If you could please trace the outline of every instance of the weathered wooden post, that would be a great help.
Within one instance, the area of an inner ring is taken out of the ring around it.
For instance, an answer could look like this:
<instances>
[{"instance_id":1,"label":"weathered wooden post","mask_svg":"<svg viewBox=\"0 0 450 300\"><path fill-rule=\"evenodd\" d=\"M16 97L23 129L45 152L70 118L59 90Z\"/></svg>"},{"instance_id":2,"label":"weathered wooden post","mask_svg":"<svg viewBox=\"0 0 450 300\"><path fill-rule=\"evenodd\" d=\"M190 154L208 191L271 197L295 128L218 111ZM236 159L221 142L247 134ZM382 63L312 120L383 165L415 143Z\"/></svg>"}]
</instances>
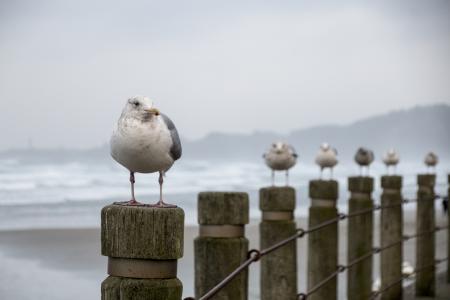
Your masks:
<instances>
[{"instance_id":1,"label":"weathered wooden post","mask_svg":"<svg viewBox=\"0 0 450 300\"><path fill-rule=\"evenodd\" d=\"M371 252L373 248L373 211L354 217L348 219L348 253L347 260L350 262L361 257ZM361 261L348 269L347 278L347 292L349 300L368 299L371 293L373 260L371 257ZM373 201L371 197L373 190L374 181L372 177L350 177L348 180L348 188L351 193L349 203L349 214L373 209Z\"/></svg>"},{"instance_id":2,"label":"weathered wooden post","mask_svg":"<svg viewBox=\"0 0 450 300\"><path fill-rule=\"evenodd\" d=\"M294 221L294 213L296 202L295 189L291 187L268 187L260 189L260 200L259 204L262 212L262 221L260 224L260 249L265 249L290 236L295 235L296 231L296 225ZM296 247L296 240L278 249L269 255L261 258L261 279L260 283L261 299L266 300L280 299L295 300L297 296L297 270Z\"/></svg>"},{"instance_id":3,"label":"weathered wooden post","mask_svg":"<svg viewBox=\"0 0 450 300\"><path fill-rule=\"evenodd\" d=\"M244 261L247 259L249 243L245 236L245 226L249 221L249 203L248 194L236 192L201 192L198 197L198 209L199 235L195 240L194 244L195 252L195 290L196 298L201 297L220 282ZM223 299L246 300L248 295L248 273L244 271L230 282L211 299L218 300Z\"/></svg>"},{"instance_id":4,"label":"weathered wooden post","mask_svg":"<svg viewBox=\"0 0 450 300\"><path fill-rule=\"evenodd\" d=\"M448 174L448 184L447 203L447 208L448 220L448 224L450 224L450 211L449 207L450 201L450 174ZM447 253L448 251L447 257L449 257L450 258L450 229L448 229L447 232ZM450 284L450 259L447 262L447 282L449 282Z\"/></svg>"},{"instance_id":5,"label":"weathered wooden post","mask_svg":"<svg viewBox=\"0 0 450 300\"><path fill-rule=\"evenodd\" d=\"M338 223L333 223L317 231L313 232L308 235L308 280L307 284L309 290L325 279L332 273L336 271L338 266ZM335 218L338 216L336 205L338 194L338 185L337 181L331 180L327 181L321 180L312 180L309 185L309 195L311 199L311 205L309 211L309 227L312 227ZM307 298L313 300L321 300L323 299L332 300L337 298L337 276Z\"/></svg>"},{"instance_id":6,"label":"weathered wooden post","mask_svg":"<svg viewBox=\"0 0 450 300\"><path fill-rule=\"evenodd\" d=\"M383 190L381 197L381 206L390 206L381 210L381 224L380 236L381 247L393 244L403 239L403 214L401 189L402 187L402 176L382 176L381 183ZM386 249L380 253L381 271L381 289L400 279L402 275L402 255L403 243L399 244ZM393 300L402 299L402 283L400 282L387 290L381 295L381 299L386 300Z\"/></svg>"},{"instance_id":7,"label":"weathered wooden post","mask_svg":"<svg viewBox=\"0 0 450 300\"><path fill-rule=\"evenodd\" d=\"M103 208L101 214L101 254L108 257L108 272L110 276L103 281L101 288L102 300L180 300L182 296L182 283L177 277L177 260L183 256L184 214L182 208L154 208L138 206L109 205Z\"/></svg>"},{"instance_id":8,"label":"weathered wooden post","mask_svg":"<svg viewBox=\"0 0 450 300\"><path fill-rule=\"evenodd\" d=\"M416 241L416 268L422 268L428 266L433 265L435 260L435 212L434 208L435 198L434 188L435 184L436 176L431 174L426 174L424 175L418 175L417 209L417 232L418 234L427 232L427 234L419 236ZM433 297L435 294L435 267L433 266L422 270L422 271L416 274L416 295Z\"/></svg>"}]
</instances>

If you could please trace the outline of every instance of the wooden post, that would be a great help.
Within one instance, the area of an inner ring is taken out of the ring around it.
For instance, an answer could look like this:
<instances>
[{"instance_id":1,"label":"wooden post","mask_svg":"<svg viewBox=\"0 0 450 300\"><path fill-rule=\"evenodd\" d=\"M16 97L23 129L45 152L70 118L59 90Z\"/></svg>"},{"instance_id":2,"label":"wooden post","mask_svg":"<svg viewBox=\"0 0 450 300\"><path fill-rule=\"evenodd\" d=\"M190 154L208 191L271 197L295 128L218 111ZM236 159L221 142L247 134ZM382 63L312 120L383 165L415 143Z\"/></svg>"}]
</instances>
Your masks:
<instances>
[{"instance_id":1,"label":"wooden post","mask_svg":"<svg viewBox=\"0 0 450 300\"><path fill-rule=\"evenodd\" d=\"M348 223L348 252L347 261L350 262L372 251L373 247L373 211L359 216L349 218ZM372 258L368 258L349 268L347 274L347 292L349 300L369 299L371 293L373 260ZM374 180L370 177L350 177L348 180L348 188L351 193L349 203L349 214L353 213L373 209L373 201L371 195L373 190Z\"/></svg>"},{"instance_id":2,"label":"wooden post","mask_svg":"<svg viewBox=\"0 0 450 300\"><path fill-rule=\"evenodd\" d=\"M381 197L381 205L384 206L392 205L392 207L385 208L381 210L381 224L380 236L381 247L393 244L401 240L403 236L403 228L402 197L401 193L402 183L402 176L382 176L381 183L383 190ZM381 289L400 279L402 275L402 255L403 243L397 245L389 248L380 253L381 271ZM400 282L387 290L381 295L381 299L386 300L393 300L402 299L402 283Z\"/></svg>"},{"instance_id":3,"label":"wooden post","mask_svg":"<svg viewBox=\"0 0 450 300\"><path fill-rule=\"evenodd\" d=\"M249 221L249 203L248 194L236 192L201 192L198 197L198 209L199 235L194 241L195 259L195 293L197 299L205 294L216 285L220 282L244 261L247 259L249 243L245 236L245 226ZM224 300L228 299L239 300L246 300L248 295L248 276L245 270L210 299L219 300Z\"/></svg>"},{"instance_id":4,"label":"wooden post","mask_svg":"<svg viewBox=\"0 0 450 300\"><path fill-rule=\"evenodd\" d=\"M334 223L326 227L311 233L308 236L308 290L309 290L325 279L332 273L336 271L338 266L338 224ZM336 202L338 195L338 182L333 180L328 181L320 180L312 180L309 185L309 195L311 199L311 206L309 210L309 228L339 216L336 207ZM332 300L337 298L337 276L307 298L313 300L321 300L323 299Z\"/></svg>"},{"instance_id":5,"label":"wooden post","mask_svg":"<svg viewBox=\"0 0 450 300\"><path fill-rule=\"evenodd\" d=\"M138 206L109 205L103 208L101 214L101 254L108 257L108 271L109 277L103 281L101 288L102 300L180 300L182 296L182 283L177 277L177 260L183 256L184 214L182 208L154 208Z\"/></svg>"},{"instance_id":6,"label":"wooden post","mask_svg":"<svg viewBox=\"0 0 450 300\"><path fill-rule=\"evenodd\" d=\"M262 212L262 221L260 224L260 249L265 249L286 238L296 233L296 225L294 221L294 213L296 201L295 193L295 189L291 187L269 187L260 189L260 200L259 204ZM261 259L261 284L260 288L262 300L284 299L289 300L295 300L297 296L297 270L296 247L296 240Z\"/></svg>"},{"instance_id":7,"label":"wooden post","mask_svg":"<svg viewBox=\"0 0 450 300\"><path fill-rule=\"evenodd\" d=\"M450 201L450 174L448 174L448 184L447 203L447 211L448 217L447 224L449 224L450 226L450 211L449 207ZM449 257L450 258L450 229L447 229L447 254L448 252L447 257ZM447 260L447 282L449 282L450 284L450 259Z\"/></svg>"},{"instance_id":8,"label":"wooden post","mask_svg":"<svg viewBox=\"0 0 450 300\"><path fill-rule=\"evenodd\" d=\"M435 258L435 232L433 231L435 227L435 212L434 208L435 198L434 188L435 184L436 176L429 174L424 175L418 175L417 210L417 233L430 232L425 235L419 236L416 240L416 268L422 268L434 264ZM416 295L434 297L435 293L435 266L423 270L416 275Z\"/></svg>"}]
</instances>

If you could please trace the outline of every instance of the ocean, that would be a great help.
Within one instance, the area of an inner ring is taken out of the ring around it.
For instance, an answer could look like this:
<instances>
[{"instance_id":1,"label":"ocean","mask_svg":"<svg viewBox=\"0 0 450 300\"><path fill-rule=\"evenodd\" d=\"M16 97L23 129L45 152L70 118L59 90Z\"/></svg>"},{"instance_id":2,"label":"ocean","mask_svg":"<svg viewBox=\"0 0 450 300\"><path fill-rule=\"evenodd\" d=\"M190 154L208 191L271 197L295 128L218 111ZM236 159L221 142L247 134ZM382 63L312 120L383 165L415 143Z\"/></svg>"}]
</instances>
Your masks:
<instances>
[{"instance_id":1,"label":"ocean","mask_svg":"<svg viewBox=\"0 0 450 300\"><path fill-rule=\"evenodd\" d=\"M101 208L115 201L124 201L130 199L130 189L127 170L111 160L98 161L77 159L56 163L48 163L49 159L36 161L5 158L0 160L0 260L4 267L0 271L0 298L21 300L42 299L56 300L62 297L69 300L82 299L99 299L101 282L106 278L106 259L100 255L100 214ZM258 189L270 185L270 172L263 162L243 162L231 161L217 162L182 159L167 174L164 189L166 201L184 208L186 225L184 255L179 262L178 276L183 283L183 297L194 296L194 266L193 241L197 233L197 228L187 226L197 224L196 198L200 191L241 191L249 193L251 222L246 231L251 248L259 248L257 223L261 216L258 207ZM297 189L297 226L306 226L306 218L310 202L308 198L308 181L319 178L319 170L317 166L300 161L290 172L290 184ZM156 174L136 174L136 194L139 201L149 203L157 202L159 192ZM359 174L358 167L353 163L341 164L335 168L334 176L339 182L339 211L347 212L347 177ZM416 198L416 173L427 171L422 164L401 162L397 172L404 175L403 195L408 198ZM306 239L298 239L298 285L299 291L306 291ZM249 299L259 299L259 264L253 264L249 271ZM448 164L438 165L436 193L441 194L447 193ZM415 204L405 204L405 233L415 232ZM373 197L379 203L380 187L379 177L387 171L381 163L375 163L371 169L371 174L376 179ZM346 222L340 223L340 261L345 261L346 247ZM444 257L446 249L446 232L437 232L437 256ZM404 243L405 260L414 264L415 242ZM339 279L339 296L345 299L346 285L346 274L340 274ZM285 185L284 174L279 172L276 177L276 185ZM379 257L374 256L375 277L378 273ZM446 224L447 220L442 214L437 214L440 223ZM440 201L436 201L436 209L441 209ZM378 240L377 225L373 236ZM23 289L23 282L28 282L27 289Z\"/></svg>"},{"instance_id":2,"label":"ocean","mask_svg":"<svg viewBox=\"0 0 450 300\"><path fill-rule=\"evenodd\" d=\"M130 200L129 174L127 170L111 160L100 161L96 162L79 160L57 163L21 161L20 159L4 159L0 160L0 230L40 228L85 228L98 227L100 223L100 211L102 207L116 201ZM176 204L185 210L187 225L197 224L196 198L200 191L241 191L249 193L251 218L260 218L258 206L258 190L262 187L270 185L270 171L262 162L247 162L231 161L217 162L181 159L167 173L164 185L165 201ZM309 203L308 194L308 181L319 178L319 168L313 164L307 164L300 161L290 172L290 185L297 189L297 216L306 216ZM159 193L157 174L136 174L136 196L139 201L146 203L157 202ZM398 167L398 173L404 176L403 196L414 199L417 190L416 181L416 174L426 172L425 166L420 163L401 162ZM338 206L345 213L348 196L347 187L347 177L359 175L359 169L354 163L338 164L334 172L334 178L339 181L339 197ZM447 175L450 171L449 165L441 164L437 169L437 178L436 193L445 195L447 188ZM374 163L369 173L376 178L374 195L375 202L379 201L380 187L379 177L386 172L386 167L380 163ZM276 185L285 185L285 177L283 172L276 174ZM330 173L324 172L324 178L328 178ZM406 205L404 209L409 209L413 205Z\"/></svg>"}]
</instances>

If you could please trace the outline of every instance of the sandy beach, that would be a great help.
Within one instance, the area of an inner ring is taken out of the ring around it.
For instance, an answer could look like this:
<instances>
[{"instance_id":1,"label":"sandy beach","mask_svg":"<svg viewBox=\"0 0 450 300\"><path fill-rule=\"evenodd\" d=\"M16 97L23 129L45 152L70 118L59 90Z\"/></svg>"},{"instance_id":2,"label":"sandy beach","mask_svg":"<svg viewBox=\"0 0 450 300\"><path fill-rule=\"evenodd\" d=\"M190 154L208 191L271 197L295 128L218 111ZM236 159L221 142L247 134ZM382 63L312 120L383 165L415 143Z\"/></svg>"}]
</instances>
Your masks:
<instances>
[{"instance_id":1,"label":"sandy beach","mask_svg":"<svg viewBox=\"0 0 450 300\"><path fill-rule=\"evenodd\" d=\"M49 229L10 231L0 231L0 260L3 266L0 270L0 295L2 299L28 300L33 299L100 299L100 284L106 276L106 258L100 255L100 234L99 229ZM193 296L194 275L193 242L198 230L197 226L188 226L185 230L185 241L184 256L179 263L178 277L182 280L184 287L184 297ZM304 291L306 283L306 251L307 239L298 239L298 285L299 291ZM250 290L250 299L259 299L259 264L251 265L249 278ZM250 241L250 248L259 248L258 229L258 221L254 220L247 226L246 234ZM437 232L436 257L442 257L446 256L447 231ZM346 263L346 233L347 221L340 222L340 261ZM415 213L412 209L404 213L404 234L415 232ZM405 242L404 253L405 260L414 265L415 247L415 240ZM339 294L341 299L345 299L345 287L346 273L339 276ZM446 225L447 221L439 209L436 214L438 225ZM307 223L307 218L298 218L297 222L298 226L305 228ZM379 256L375 255L375 277L377 277ZM375 245L378 245L379 234L377 230L375 234ZM379 221L379 212L374 220ZM445 266L441 264L440 269Z\"/></svg>"}]
</instances>

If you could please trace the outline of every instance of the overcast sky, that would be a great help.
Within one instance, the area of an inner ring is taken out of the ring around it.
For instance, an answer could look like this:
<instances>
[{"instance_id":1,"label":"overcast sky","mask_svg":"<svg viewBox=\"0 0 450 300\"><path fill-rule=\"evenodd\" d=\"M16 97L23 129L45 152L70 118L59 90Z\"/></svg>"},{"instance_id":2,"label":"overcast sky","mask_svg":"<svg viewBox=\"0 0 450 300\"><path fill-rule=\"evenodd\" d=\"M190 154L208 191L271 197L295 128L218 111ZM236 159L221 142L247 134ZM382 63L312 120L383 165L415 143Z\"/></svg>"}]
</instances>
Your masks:
<instances>
[{"instance_id":1,"label":"overcast sky","mask_svg":"<svg viewBox=\"0 0 450 300\"><path fill-rule=\"evenodd\" d=\"M255 130L271 130L282 133L295 129L327 123L348 123L358 119L392 110L440 102L450 103L450 1L265 1L185 1L124 1L120 3L87 0L67 1L1 0L0 5L0 127L2 131L0 149L26 145L29 138L38 147L89 147L105 144L128 96L142 94L153 98L157 107L173 119L182 136L192 139L201 137L212 131L249 133Z\"/></svg>"}]
</instances>

